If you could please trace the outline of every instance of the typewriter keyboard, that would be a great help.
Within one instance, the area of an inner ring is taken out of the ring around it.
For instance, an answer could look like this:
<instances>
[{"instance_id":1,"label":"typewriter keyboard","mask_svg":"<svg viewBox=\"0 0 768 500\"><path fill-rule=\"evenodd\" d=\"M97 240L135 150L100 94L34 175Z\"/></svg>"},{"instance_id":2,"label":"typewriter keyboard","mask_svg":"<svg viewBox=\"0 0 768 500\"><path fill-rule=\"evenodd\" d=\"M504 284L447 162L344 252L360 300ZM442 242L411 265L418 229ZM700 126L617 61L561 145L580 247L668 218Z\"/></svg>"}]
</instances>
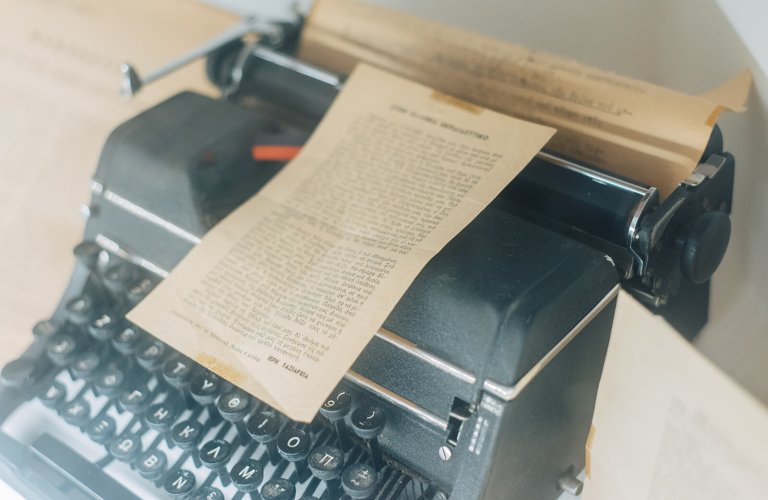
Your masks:
<instances>
[{"instance_id":1,"label":"typewriter keyboard","mask_svg":"<svg viewBox=\"0 0 768 500\"><path fill-rule=\"evenodd\" d=\"M23 442L72 483L92 496L106 498L248 498L269 500L298 499L435 499L447 497L426 481L417 478L381 451L376 438L387 425L386 411L373 396L344 382L332 393L311 425L294 422L125 320L123 315L149 292L159 279L142 269L103 250L92 243L82 243L75 252L86 275L83 286L66 301L60 318L39 322L33 332L44 351L39 360L21 358L5 366L2 373L4 384L33 390L35 397L20 404L3 423L3 430Z\"/></svg>"}]
</instances>

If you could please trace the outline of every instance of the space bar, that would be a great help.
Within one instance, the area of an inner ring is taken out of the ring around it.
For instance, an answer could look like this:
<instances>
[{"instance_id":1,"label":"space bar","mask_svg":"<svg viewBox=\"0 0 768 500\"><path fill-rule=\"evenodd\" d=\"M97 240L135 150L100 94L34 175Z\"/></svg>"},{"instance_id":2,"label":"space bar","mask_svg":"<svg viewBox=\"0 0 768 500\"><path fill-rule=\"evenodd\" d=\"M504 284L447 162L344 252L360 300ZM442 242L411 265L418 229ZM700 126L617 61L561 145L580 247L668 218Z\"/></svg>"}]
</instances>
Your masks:
<instances>
[{"instance_id":1,"label":"space bar","mask_svg":"<svg viewBox=\"0 0 768 500\"><path fill-rule=\"evenodd\" d=\"M43 434L34 441L30 446L35 455L56 470L89 496L101 499L139 500L138 498L98 467L85 459L65 444L48 434Z\"/></svg>"}]
</instances>

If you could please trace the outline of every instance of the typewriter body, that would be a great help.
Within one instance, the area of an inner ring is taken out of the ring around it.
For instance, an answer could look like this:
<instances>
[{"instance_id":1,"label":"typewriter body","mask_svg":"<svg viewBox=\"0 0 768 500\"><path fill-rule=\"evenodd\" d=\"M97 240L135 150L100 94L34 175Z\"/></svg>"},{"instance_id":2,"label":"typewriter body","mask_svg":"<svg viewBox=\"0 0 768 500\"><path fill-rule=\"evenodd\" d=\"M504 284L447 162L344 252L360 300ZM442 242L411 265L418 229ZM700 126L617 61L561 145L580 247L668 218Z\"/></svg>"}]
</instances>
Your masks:
<instances>
[{"instance_id":1,"label":"typewriter body","mask_svg":"<svg viewBox=\"0 0 768 500\"><path fill-rule=\"evenodd\" d=\"M232 43L209 57L209 73L226 98L218 99L182 93L119 126L106 142L94 179L84 240L75 250L77 263L68 289L52 316L34 326L34 342L21 358L3 367L0 391L0 476L28 498L203 498L552 499L581 490L576 474L584 468L584 451L620 282L653 307L665 308L687 294L698 297L726 248L733 166L716 133L698 171L662 204L654 190L543 152L486 210L440 252L419 275L310 426L294 423L127 322L122 316L152 290L215 223L257 191L285 164L279 159L253 160L252 147L257 144L301 145L342 85L341 79L291 57L288 36L281 45Z\"/></svg>"}]
</instances>

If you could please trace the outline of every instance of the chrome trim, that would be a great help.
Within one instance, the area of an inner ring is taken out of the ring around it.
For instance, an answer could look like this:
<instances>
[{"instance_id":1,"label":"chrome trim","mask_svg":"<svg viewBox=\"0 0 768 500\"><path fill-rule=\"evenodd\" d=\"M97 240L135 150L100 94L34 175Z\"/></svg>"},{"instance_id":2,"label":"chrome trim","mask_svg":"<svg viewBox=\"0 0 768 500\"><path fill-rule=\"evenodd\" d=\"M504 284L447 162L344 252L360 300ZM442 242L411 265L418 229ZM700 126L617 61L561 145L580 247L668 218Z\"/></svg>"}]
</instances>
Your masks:
<instances>
[{"instance_id":1,"label":"chrome trim","mask_svg":"<svg viewBox=\"0 0 768 500\"><path fill-rule=\"evenodd\" d=\"M639 236L638 229L639 223L642 216L648 206L653 200L658 198L658 191L655 187L651 187L638 203L633 211L632 218L628 229L627 238L627 244L628 248L636 260L638 272L641 276L645 273L646 263L642 257L635 249L635 239Z\"/></svg>"},{"instance_id":2,"label":"chrome trim","mask_svg":"<svg viewBox=\"0 0 768 500\"><path fill-rule=\"evenodd\" d=\"M162 278L168 277L169 272L153 263L123 248L116 242L107 237L102 234L97 234L95 238L96 244L102 248L114 254L123 259L143 268L148 271Z\"/></svg>"},{"instance_id":3,"label":"chrome trim","mask_svg":"<svg viewBox=\"0 0 768 500\"><path fill-rule=\"evenodd\" d=\"M444 420L418 405L389 390L350 369L344 376L345 379L360 386L392 404L413 414L429 424L437 427L446 432L448 428L448 422Z\"/></svg>"},{"instance_id":4,"label":"chrome trim","mask_svg":"<svg viewBox=\"0 0 768 500\"><path fill-rule=\"evenodd\" d=\"M537 154L536 157L543 160L564 168L580 173L598 182L622 189L640 195L644 195L651 189L656 189L652 187L644 187L633 183L626 180L617 178L601 172L593 170L588 167L572 162L542 151Z\"/></svg>"},{"instance_id":5,"label":"chrome trim","mask_svg":"<svg viewBox=\"0 0 768 500\"><path fill-rule=\"evenodd\" d=\"M513 385L507 386L494 381L490 379L486 379L483 384L483 389L489 393L505 401L510 401L516 398L536 377L607 305L618 296L620 286L616 285L589 313L570 330L568 334L564 337L540 360Z\"/></svg>"},{"instance_id":6,"label":"chrome trim","mask_svg":"<svg viewBox=\"0 0 768 500\"><path fill-rule=\"evenodd\" d=\"M315 66L306 63L298 59L267 48L263 46L255 46L251 53L257 57L282 67L296 72L300 74L321 82L340 88L342 83L338 75Z\"/></svg>"},{"instance_id":7,"label":"chrome trim","mask_svg":"<svg viewBox=\"0 0 768 500\"><path fill-rule=\"evenodd\" d=\"M102 194L103 199L120 208L145 221L158 226L175 235L193 244L200 244L201 238L185 230L132 202L109 190L104 190Z\"/></svg>"},{"instance_id":8,"label":"chrome trim","mask_svg":"<svg viewBox=\"0 0 768 500\"><path fill-rule=\"evenodd\" d=\"M423 361L460 380L469 384L476 384L477 378L473 373L463 369L456 365L422 349L413 343L384 328L380 328L376 333L375 336L412 355Z\"/></svg>"}]
</instances>

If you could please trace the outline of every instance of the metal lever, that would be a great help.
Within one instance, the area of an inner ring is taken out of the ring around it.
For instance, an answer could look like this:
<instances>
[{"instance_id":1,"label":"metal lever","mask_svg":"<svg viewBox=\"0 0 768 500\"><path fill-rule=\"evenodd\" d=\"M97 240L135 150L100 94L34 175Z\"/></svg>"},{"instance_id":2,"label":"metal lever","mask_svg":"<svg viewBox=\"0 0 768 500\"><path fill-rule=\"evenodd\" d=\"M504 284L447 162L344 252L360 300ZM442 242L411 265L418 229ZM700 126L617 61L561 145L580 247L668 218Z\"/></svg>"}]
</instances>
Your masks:
<instances>
[{"instance_id":1,"label":"metal lever","mask_svg":"<svg viewBox=\"0 0 768 500\"><path fill-rule=\"evenodd\" d=\"M248 34L257 34L263 37L268 37L272 43L276 43L283 35L283 27L276 23L260 20L254 17L247 17L230 28L168 63L141 77L135 67L131 64L126 62L121 65L121 87L120 92L124 97L131 98L144 86L186 65L199 58L205 57L223 46Z\"/></svg>"}]
</instances>

